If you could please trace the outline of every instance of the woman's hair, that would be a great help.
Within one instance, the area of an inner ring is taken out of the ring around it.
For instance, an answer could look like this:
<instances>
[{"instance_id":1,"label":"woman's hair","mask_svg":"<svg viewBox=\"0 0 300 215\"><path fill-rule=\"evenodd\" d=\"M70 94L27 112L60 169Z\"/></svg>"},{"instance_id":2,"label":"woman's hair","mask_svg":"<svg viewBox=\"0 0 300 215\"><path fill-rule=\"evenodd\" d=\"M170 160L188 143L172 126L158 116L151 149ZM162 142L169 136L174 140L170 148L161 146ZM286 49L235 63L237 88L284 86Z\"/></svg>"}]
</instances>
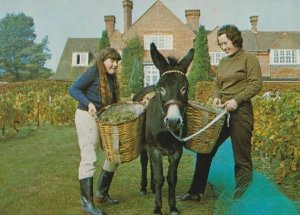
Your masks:
<instances>
[{"instance_id":1,"label":"woman's hair","mask_svg":"<svg viewBox=\"0 0 300 215\"><path fill-rule=\"evenodd\" d=\"M243 39L241 35L241 32L236 26L232 25L224 25L218 30L217 35L218 37L222 35L223 34L225 34L227 38L231 41L234 46L238 48L242 48L243 44ZM218 42L219 44L219 39Z\"/></svg>"},{"instance_id":2,"label":"woman's hair","mask_svg":"<svg viewBox=\"0 0 300 215\"><path fill-rule=\"evenodd\" d=\"M114 84L114 92L111 92L111 91L108 84L107 76L108 74L105 66L103 62L107 59L109 58L113 60L117 60L117 61L121 60L121 57L117 50L114 50L116 49L110 47L106 47L101 50L99 54L98 58L96 62L96 66L98 70L99 74L99 87L100 85L99 92L100 96L101 94L102 105L105 106L109 104L111 104L111 102L117 102L119 99L119 84L117 79L117 75L116 73L111 76L113 76ZM113 97L113 93L115 94L117 101L112 101Z\"/></svg>"}]
</instances>

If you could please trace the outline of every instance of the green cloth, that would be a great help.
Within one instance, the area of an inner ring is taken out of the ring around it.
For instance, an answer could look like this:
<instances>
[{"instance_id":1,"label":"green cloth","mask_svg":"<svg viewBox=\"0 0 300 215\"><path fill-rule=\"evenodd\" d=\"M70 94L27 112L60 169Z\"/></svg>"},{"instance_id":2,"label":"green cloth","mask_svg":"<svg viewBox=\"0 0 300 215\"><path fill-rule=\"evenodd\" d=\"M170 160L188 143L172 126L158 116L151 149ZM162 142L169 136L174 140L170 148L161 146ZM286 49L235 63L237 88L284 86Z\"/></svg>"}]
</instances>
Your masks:
<instances>
[{"instance_id":1,"label":"green cloth","mask_svg":"<svg viewBox=\"0 0 300 215\"><path fill-rule=\"evenodd\" d=\"M215 91L214 96L221 99L222 103L233 98L239 104L244 101L250 100L253 97L261 90L262 86L262 75L259 61L255 55L245 52L242 48L232 55L224 57L220 62L217 70L215 82Z\"/></svg>"}]
</instances>

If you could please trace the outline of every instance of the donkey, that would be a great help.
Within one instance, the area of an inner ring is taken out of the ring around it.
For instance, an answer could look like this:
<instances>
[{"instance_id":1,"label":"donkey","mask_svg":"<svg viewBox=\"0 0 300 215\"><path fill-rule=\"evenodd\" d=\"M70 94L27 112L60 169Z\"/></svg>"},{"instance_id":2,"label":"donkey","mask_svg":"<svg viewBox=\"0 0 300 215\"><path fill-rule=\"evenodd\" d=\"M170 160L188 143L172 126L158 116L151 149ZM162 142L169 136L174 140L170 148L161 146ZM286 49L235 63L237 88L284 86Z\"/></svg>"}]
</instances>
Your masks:
<instances>
[{"instance_id":1,"label":"donkey","mask_svg":"<svg viewBox=\"0 0 300 215\"><path fill-rule=\"evenodd\" d=\"M193 59L194 53L194 49L190 49L186 56L178 62L175 58L171 57L165 58L157 49L154 43L151 43L150 48L151 56L154 64L159 70L160 74L160 78L155 88L156 93L149 101L146 112L145 128L145 149L149 155L151 164L151 168L153 176L153 181L155 196L155 207L152 214L158 215L162 215L162 189L165 179L163 172L163 156L167 156L169 164L167 176L168 188L169 215L176 215L180 213L176 207L175 190L177 179L177 170L180 159L182 155L183 145L179 140L174 137L172 133L176 134L178 136L185 133L186 126L185 115L185 111L188 100L188 82L185 74L186 74L188 68ZM147 171L147 167L142 167L142 171ZM141 162L142 165L147 165L147 162ZM146 156L144 152L142 152L142 156ZM143 176L147 175L147 173L142 173Z\"/></svg>"}]
</instances>

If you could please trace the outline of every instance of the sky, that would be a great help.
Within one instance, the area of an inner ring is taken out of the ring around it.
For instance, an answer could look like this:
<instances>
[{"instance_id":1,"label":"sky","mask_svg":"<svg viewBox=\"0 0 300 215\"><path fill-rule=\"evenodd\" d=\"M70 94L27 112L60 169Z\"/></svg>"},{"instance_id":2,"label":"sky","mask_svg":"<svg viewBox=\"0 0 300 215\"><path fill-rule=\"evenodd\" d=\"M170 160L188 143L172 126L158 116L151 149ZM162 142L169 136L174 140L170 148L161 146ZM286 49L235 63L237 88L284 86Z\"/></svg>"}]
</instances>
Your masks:
<instances>
[{"instance_id":1,"label":"sky","mask_svg":"<svg viewBox=\"0 0 300 215\"><path fill-rule=\"evenodd\" d=\"M37 35L36 42L41 42L44 37L48 36L49 43L48 47L52 55L51 59L47 61L46 67L50 68L55 72L64 48L67 38L100 38L103 30L105 30L104 15L114 15L116 18L116 29L123 33L123 11L122 0L0 0L0 19L4 18L7 14L23 12L25 15L33 18L35 25L35 31ZM234 24L241 30L250 30L250 22L249 17L254 15L258 17L258 31L300 31L300 0L161 0L161 2L171 10L184 24L186 23L185 10L190 9L199 9L201 14L200 19L200 25L204 25L207 30L211 30L218 26L225 24ZM133 0L132 24L147 11L156 0Z\"/></svg>"}]
</instances>

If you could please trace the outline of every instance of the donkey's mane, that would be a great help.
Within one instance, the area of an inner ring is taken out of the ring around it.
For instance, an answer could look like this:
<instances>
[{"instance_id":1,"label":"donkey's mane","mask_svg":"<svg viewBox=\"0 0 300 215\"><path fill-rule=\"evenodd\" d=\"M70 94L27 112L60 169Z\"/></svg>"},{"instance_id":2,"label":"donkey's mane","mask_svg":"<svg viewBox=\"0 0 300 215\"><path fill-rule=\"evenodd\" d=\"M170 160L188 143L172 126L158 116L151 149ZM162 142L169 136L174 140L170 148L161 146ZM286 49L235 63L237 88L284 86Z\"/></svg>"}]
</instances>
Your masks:
<instances>
[{"instance_id":1,"label":"donkey's mane","mask_svg":"<svg viewBox=\"0 0 300 215\"><path fill-rule=\"evenodd\" d=\"M167 57L167 61L168 59L169 66L173 67L177 65L178 63L178 59L172 56L168 56L170 57Z\"/></svg>"},{"instance_id":2,"label":"donkey's mane","mask_svg":"<svg viewBox=\"0 0 300 215\"><path fill-rule=\"evenodd\" d=\"M183 69L182 66L178 65L178 61L179 61L178 59L172 56L170 56L166 58L168 62L168 66L165 68L164 68L163 72L166 71L171 70L175 70L184 71L184 67Z\"/></svg>"}]
</instances>

